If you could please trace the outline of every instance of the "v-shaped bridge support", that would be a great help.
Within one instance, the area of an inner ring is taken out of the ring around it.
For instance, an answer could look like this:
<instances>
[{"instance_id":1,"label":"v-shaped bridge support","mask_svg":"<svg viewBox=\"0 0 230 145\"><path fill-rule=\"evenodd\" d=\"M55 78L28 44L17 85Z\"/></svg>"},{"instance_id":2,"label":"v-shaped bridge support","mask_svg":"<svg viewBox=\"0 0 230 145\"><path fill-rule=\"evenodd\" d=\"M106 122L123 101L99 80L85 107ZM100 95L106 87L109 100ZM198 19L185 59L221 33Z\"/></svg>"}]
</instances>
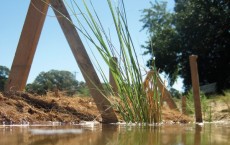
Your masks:
<instances>
[{"instance_id":1,"label":"v-shaped bridge support","mask_svg":"<svg viewBox=\"0 0 230 145\"><path fill-rule=\"evenodd\" d=\"M47 4L51 4L59 23L68 42L74 56L82 73L87 85L88 85L91 94L101 114L103 122L108 123L117 122L118 120L113 110L109 101L104 97L102 92L104 92L103 88L88 55L81 40L75 27L70 23L71 19L67 10L62 0L31 0L24 25L22 31L16 52L7 84L6 83L5 91L15 90L16 91L22 91L25 87L26 83L30 70L39 39L43 26L48 9L49 5ZM68 18L69 20L65 19ZM62 16L65 15L65 17Z\"/></svg>"}]
</instances>

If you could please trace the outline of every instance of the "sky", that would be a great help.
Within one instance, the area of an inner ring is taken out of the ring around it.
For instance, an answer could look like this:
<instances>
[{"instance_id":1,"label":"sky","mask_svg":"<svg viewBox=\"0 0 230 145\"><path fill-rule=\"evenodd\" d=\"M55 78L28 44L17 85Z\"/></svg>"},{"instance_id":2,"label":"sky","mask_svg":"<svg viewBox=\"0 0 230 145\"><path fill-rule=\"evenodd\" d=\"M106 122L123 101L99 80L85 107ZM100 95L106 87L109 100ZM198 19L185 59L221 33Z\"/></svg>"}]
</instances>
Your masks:
<instances>
[{"instance_id":1,"label":"sky","mask_svg":"<svg viewBox=\"0 0 230 145\"><path fill-rule=\"evenodd\" d=\"M42 31L35 54L31 68L27 83L32 83L37 76L38 76L40 72L44 71L46 72L52 69L59 70L66 70L76 74L76 79L80 81L84 81L83 77L80 71L69 46L59 25L56 18L54 16L53 10L49 8L48 12ZM1 21L0 26L0 65L8 67L10 69L13 61L17 46L30 2L30 0L4 0L0 6L0 17ZM141 31L143 24L140 20L142 14L141 10L145 9L150 7L150 0L125 0L125 3L129 28L137 53L140 63L141 67L145 67L145 64L149 57L141 55L144 51L141 47L148 39L148 35L145 31ZM100 0L100 3L96 2L96 0L92 0L94 6L102 20L104 27L111 31L112 31L112 23L111 16L108 11L106 3L106 0ZM85 38L81 38L89 55L94 63L92 53L88 47L90 46L85 42ZM174 0L167 0L168 4L168 10L173 11L174 4ZM177 84L173 87L181 91L182 87L181 80L179 80ZM155 0L151 1L155 3ZM106 71L109 68L105 68Z\"/></svg>"}]
</instances>

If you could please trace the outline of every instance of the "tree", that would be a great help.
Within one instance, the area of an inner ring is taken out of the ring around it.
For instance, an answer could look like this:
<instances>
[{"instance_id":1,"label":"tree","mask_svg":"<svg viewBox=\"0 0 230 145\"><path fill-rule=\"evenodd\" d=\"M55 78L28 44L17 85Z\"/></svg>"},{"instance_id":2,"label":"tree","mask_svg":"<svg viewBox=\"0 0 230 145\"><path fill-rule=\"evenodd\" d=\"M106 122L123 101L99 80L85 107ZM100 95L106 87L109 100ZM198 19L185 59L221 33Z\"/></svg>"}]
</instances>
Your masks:
<instances>
[{"instance_id":1,"label":"tree","mask_svg":"<svg viewBox=\"0 0 230 145\"><path fill-rule=\"evenodd\" d=\"M191 86L191 79L189 63L189 55L193 54L198 55L198 65L200 85L215 82L217 82L217 87L219 91L230 88L230 56L229 58L230 50L230 13L229 6L230 2L225 0L214 0L210 1L202 0L175 0L175 12L173 13L166 12L166 8L165 3L157 3L150 8L143 11L144 15L141 21L144 22L143 29L147 29L150 34L151 38L144 47L148 50L146 52L154 55L156 66L169 75L170 81L170 85L174 84L175 79L179 74L184 80L185 89L188 90ZM156 25L160 25L161 29L157 29ZM157 13L148 14L152 11L156 11ZM154 61L153 57L148 62ZM157 7L161 7L161 9L156 9ZM166 21L169 23L162 23ZM161 20L162 17L165 20Z\"/></svg>"},{"instance_id":2,"label":"tree","mask_svg":"<svg viewBox=\"0 0 230 145\"><path fill-rule=\"evenodd\" d=\"M150 3L152 8L143 10L144 15L142 19L141 20L144 24L143 29L147 29L149 31L147 31L150 35L150 40L148 41L146 46L142 46L147 50L144 53L144 55L149 54L152 56L148 62L147 61L147 65L151 70L151 68L154 62L160 72L165 72L168 76L169 74L169 84L172 86L177 78L178 73L179 69L177 61L179 53L178 52L178 47L179 49L178 43L177 34L175 28L172 23L173 23L173 14L168 12L167 11L166 9L167 3L165 2L160 3L156 2L156 4Z\"/></svg>"},{"instance_id":3,"label":"tree","mask_svg":"<svg viewBox=\"0 0 230 145\"><path fill-rule=\"evenodd\" d=\"M8 68L4 66L0 66L0 91L4 91L4 87L9 75L9 71L10 72Z\"/></svg>"},{"instance_id":4,"label":"tree","mask_svg":"<svg viewBox=\"0 0 230 145\"><path fill-rule=\"evenodd\" d=\"M66 94L72 95L79 91L83 88L86 87L84 82L77 82L79 81L75 80L75 77L71 72L65 71L52 70L47 72L42 72L38 75L33 83L27 85L26 90L31 93L42 94L46 94L47 91L53 91L57 89L61 91L65 91L68 93Z\"/></svg>"},{"instance_id":5,"label":"tree","mask_svg":"<svg viewBox=\"0 0 230 145\"><path fill-rule=\"evenodd\" d=\"M181 99L182 96L180 92L177 90L173 88L169 88L171 89L169 91L172 96L173 97L179 99Z\"/></svg>"}]
</instances>

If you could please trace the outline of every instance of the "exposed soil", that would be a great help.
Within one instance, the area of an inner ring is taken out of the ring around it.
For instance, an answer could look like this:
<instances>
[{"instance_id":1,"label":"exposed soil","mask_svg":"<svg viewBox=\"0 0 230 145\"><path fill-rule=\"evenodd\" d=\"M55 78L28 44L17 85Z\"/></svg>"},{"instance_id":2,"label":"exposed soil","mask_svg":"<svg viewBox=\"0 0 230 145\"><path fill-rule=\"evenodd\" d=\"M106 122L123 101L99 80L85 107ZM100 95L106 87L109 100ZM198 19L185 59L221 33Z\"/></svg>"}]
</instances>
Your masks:
<instances>
[{"instance_id":1,"label":"exposed soil","mask_svg":"<svg viewBox=\"0 0 230 145\"><path fill-rule=\"evenodd\" d=\"M91 121L95 120L100 122L101 118L100 114L92 98L88 97L67 97L59 93L59 97L55 97L55 93L50 93L45 96L41 96L33 95L21 92L7 92L9 93L0 94L0 124L23 124L28 122L31 124L40 123L50 121L56 121L64 123L78 123L81 121ZM162 118L163 122L175 122L186 123L194 120L193 118L183 115L180 112L171 110L165 105L162 109ZM230 118L230 113L226 113L222 118L219 116L218 120L229 118ZM122 121L119 112L115 111L120 121ZM219 112L224 114L221 109Z\"/></svg>"},{"instance_id":2,"label":"exposed soil","mask_svg":"<svg viewBox=\"0 0 230 145\"><path fill-rule=\"evenodd\" d=\"M16 124L28 122L32 123L52 121L56 121L60 122L67 123L71 122L76 123L82 120L89 121L96 119L101 119L97 117L99 113L96 107L91 98L85 98L73 97L75 98L59 96L61 97L54 97L54 95L40 96L31 95L26 93L18 92L9 92L11 93L0 94L0 124L4 123L7 124Z\"/></svg>"},{"instance_id":3,"label":"exposed soil","mask_svg":"<svg viewBox=\"0 0 230 145\"><path fill-rule=\"evenodd\" d=\"M209 106L212 106L210 107L211 115L211 119L214 121L230 121L230 98L228 98L229 96L226 97L222 96L220 97L218 97L214 99L211 99L209 102ZM206 116L208 117L208 113Z\"/></svg>"}]
</instances>

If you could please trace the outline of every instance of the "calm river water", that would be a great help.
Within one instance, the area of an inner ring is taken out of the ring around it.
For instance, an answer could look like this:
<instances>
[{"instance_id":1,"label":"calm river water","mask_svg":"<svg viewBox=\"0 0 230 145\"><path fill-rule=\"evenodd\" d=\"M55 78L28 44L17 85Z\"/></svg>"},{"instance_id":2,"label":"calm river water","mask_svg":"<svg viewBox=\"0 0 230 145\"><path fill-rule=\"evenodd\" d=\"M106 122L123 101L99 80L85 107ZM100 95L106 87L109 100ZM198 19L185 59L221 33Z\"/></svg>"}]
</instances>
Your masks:
<instances>
[{"instance_id":1,"label":"calm river water","mask_svg":"<svg viewBox=\"0 0 230 145\"><path fill-rule=\"evenodd\" d=\"M189 124L183 125L179 124L167 125L157 125L145 127L134 126L130 125L103 125L99 124L95 125L55 125L40 125L4 126L0 126L0 145L230 145L230 123L223 122L221 123L206 123L203 125Z\"/></svg>"}]
</instances>

